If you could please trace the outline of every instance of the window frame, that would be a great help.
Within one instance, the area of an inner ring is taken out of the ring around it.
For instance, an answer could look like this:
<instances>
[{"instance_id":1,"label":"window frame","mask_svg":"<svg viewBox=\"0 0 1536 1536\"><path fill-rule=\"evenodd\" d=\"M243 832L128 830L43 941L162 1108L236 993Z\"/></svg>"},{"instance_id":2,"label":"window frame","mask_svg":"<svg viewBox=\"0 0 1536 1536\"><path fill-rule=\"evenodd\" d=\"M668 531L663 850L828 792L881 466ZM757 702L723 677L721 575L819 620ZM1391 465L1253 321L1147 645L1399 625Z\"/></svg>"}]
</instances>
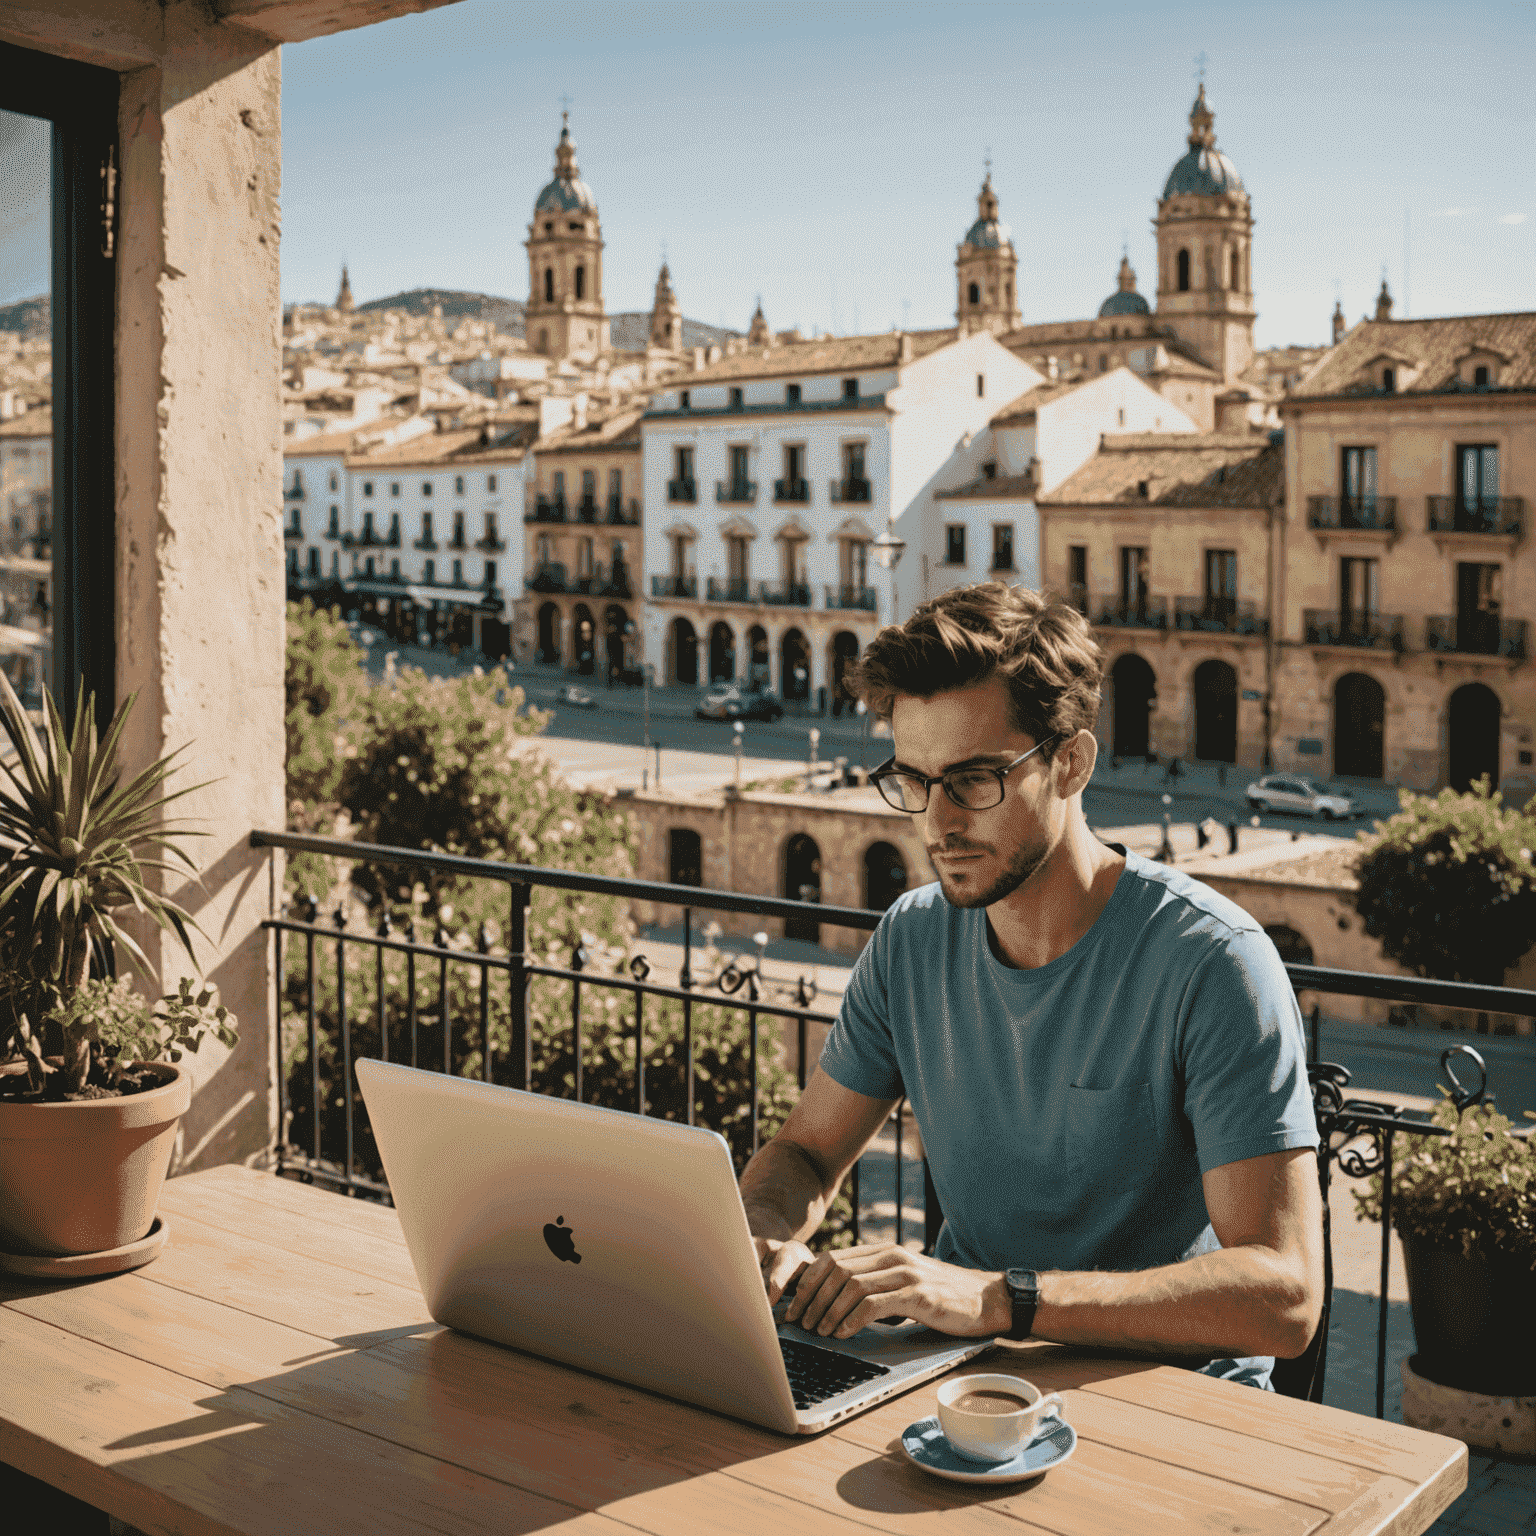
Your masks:
<instances>
[{"instance_id":1,"label":"window frame","mask_svg":"<svg viewBox=\"0 0 1536 1536\"><path fill-rule=\"evenodd\" d=\"M945 565L952 568L966 568L968 552L967 548L966 525L962 522L944 524L945 542ZM954 558L958 541L959 558Z\"/></svg>"}]
</instances>

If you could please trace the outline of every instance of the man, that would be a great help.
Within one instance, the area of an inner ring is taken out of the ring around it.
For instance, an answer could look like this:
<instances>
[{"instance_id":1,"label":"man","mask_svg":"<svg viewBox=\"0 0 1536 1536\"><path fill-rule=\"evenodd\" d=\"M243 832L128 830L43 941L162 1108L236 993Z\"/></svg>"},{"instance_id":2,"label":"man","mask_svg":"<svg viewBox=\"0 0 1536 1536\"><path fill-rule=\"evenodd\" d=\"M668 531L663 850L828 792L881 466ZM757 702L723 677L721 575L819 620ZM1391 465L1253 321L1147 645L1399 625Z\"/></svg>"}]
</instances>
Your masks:
<instances>
[{"instance_id":1,"label":"man","mask_svg":"<svg viewBox=\"0 0 1536 1536\"><path fill-rule=\"evenodd\" d=\"M885 1315L910 1316L951 1335L1031 1337L1150 1354L1265 1387L1274 1357L1302 1354L1318 1323L1324 1282L1315 1131L1298 1009L1277 952L1252 917L1198 882L1094 837L1080 802L1094 767L1103 657L1077 610L995 582L947 592L875 639L857 668L857 689L893 732L894 760L874 775L885 798L911 812L940 879L895 902L860 958L815 1074L781 1132L749 1164L740 1183L771 1301L797 1282L787 1316L814 1333L846 1337ZM815 1256L804 1246L848 1172L904 1092L912 1104L946 1219L933 1256L872 1244Z\"/></svg>"}]
</instances>

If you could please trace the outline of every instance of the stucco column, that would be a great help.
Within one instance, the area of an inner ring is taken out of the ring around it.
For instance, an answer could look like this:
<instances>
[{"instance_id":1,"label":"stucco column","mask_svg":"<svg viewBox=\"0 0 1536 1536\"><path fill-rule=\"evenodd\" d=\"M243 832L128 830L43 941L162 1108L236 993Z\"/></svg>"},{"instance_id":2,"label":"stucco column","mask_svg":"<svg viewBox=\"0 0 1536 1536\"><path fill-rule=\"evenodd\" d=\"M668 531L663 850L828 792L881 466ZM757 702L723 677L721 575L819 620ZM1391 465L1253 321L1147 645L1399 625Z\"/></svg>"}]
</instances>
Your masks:
<instances>
[{"instance_id":1,"label":"stucco column","mask_svg":"<svg viewBox=\"0 0 1536 1536\"><path fill-rule=\"evenodd\" d=\"M569 671L576 661L574 650L574 623L571 609L567 606L562 606L560 610L560 653L561 665Z\"/></svg>"},{"instance_id":2,"label":"stucco column","mask_svg":"<svg viewBox=\"0 0 1536 1536\"><path fill-rule=\"evenodd\" d=\"M765 627L768 637L769 677L769 687L783 699L784 695L784 681L782 673L782 655L780 645L783 630L780 626L770 625Z\"/></svg>"},{"instance_id":3,"label":"stucco column","mask_svg":"<svg viewBox=\"0 0 1536 1536\"><path fill-rule=\"evenodd\" d=\"M116 490L117 524L116 625L118 698L139 695L124 742L126 760L135 766L187 747L175 784L206 786L175 807L175 819L193 821L202 884L167 876L171 894L197 918L199 968L239 1019L240 1043L231 1057L215 1045L188 1057L197 1089L181 1128L180 1170L254 1157L272 1141L277 1115L271 1025L276 1000L270 941L260 925L282 880L275 855L248 847L251 831L284 827L284 594L281 521L279 185L281 167L279 55L269 39L217 23L199 6L165 7L160 62L124 75L120 107L121 173L117 340ZM193 969L175 942L154 930L143 943L164 991Z\"/></svg>"}]
</instances>

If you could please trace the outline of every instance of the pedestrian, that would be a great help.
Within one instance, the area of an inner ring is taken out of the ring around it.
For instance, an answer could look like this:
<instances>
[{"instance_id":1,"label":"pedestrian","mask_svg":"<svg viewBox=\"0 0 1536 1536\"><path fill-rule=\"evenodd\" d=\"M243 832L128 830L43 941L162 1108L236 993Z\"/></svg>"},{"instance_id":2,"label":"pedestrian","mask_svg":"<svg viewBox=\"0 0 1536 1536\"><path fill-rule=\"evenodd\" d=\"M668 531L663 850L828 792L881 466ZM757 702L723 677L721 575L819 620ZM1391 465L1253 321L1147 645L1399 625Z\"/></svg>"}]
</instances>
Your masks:
<instances>
[{"instance_id":1,"label":"pedestrian","mask_svg":"<svg viewBox=\"0 0 1536 1536\"><path fill-rule=\"evenodd\" d=\"M1164 782L1176 786L1181 773L1180 759L1175 755L1170 758L1164 777Z\"/></svg>"},{"instance_id":2,"label":"pedestrian","mask_svg":"<svg viewBox=\"0 0 1536 1536\"><path fill-rule=\"evenodd\" d=\"M1228 841L1228 854L1236 854L1238 850L1238 828L1235 820L1227 823Z\"/></svg>"}]
</instances>

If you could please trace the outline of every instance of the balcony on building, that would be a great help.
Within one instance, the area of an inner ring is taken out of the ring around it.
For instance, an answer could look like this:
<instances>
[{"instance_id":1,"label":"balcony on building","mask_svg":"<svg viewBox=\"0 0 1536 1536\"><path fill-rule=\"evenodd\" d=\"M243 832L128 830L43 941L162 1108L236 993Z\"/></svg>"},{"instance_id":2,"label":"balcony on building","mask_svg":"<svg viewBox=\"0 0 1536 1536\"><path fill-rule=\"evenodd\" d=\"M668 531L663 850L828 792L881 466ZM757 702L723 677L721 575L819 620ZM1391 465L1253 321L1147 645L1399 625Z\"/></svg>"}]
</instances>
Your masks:
<instances>
[{"instance_id":1,"label":"balcony on building","mask_svg":"<svg viewBox=\"0 0 1536 1536\"><path fill-rule=\"evenodd\" d=\"M849 476L832 479L829 483L829 499L834 503L856 502L867 503L871 500L871 484L868 478Z\"/></svg>"},{"instance_id":2,"label":"balcony on building","mask_svg":"<svg viewBox=\"0 0 1536 1536\"><path fill-rule=\"evenodd\" d=\"M290 540L303 541L303 531L300 518L299 510L295 507L284 525L284 536L285 542Z\"/></svg>"},{"instance_id":3,"label":"balcony on building","mask_svg":"<svg viewBox=\"0 0 1536 1536\"><path fill-rule=\"evenodd\" d=\"M497 553L504 552L507 546L495 530L489 530L485 535L475 541L473 546L475 550L487 553Z\"/></svg>"},{"instance_id":4,"label":"balcony on building","mask_svg":"<svg viewBox=\"0 0 1536 1536\"><path fill-rule=\"evenodd\" d=\"M533 509L525 514L524 523L565 523L567 519L564 495L557 495L551 498L541 494L536 497Z\"/></svg>"},{"instance_id":5,"label":"balcony on building","mask_svg":"<svg viewBox=\"0 0 1536 1536\"><path fill-rule=\"evenodd\" d=\"M874 587L858 584L825 584L825 605L830 610L852 610L874 612L877 607L877 593Z\"/></svg>"},{"instance_id":6,"label":"balcony on building","mask_svg":"<svg viewBox=\"0 0 1536 1536\"><path fill-rule=\"evenodd\" d=\"M527 590L543 593L555 593L568 591L566 566L562 562L546 561L540 563L534 572L525 579Z\"/></svg>"},{"instance_id":7,"label":"balcony on building","mask_svg":"<svg viewBox=\"0 0 1536 1536\"><path fill-rule=\"evenodd\" d=\"M1524 526L1524 502L1522 497L1488 497L1436 495L1427 497L1426 530L1432 534L1463 534L1507 538L1512 542L1522 537Z\"/></svg>"},{"instance_id":8,"label":"balcony on building","mask_svg":"<svg viewBox=\"0 0 1536 1536\"><path fill-rule=\"evenodd\" d=\"M1520 661L1527 660L1527 621L1507 619L1481 610L1457 615L1426 617L1426 650L1439 655L1460 655L1478 657L1497 657Z\"/></svg>"},{"instance_id":9,"label":"balcony on building","mask_svg":"<svg viewBox=\"0 0 1536 1536\"><path fill-rule=\"evenodd\" d=\"M1068 601L1069 605L1085 616L1089 613L1090 603L1088 590L1086 584L1078 582L1069 583Z\"/></svg>"},{"instance_id":10,"label":"balcony on building","mask_svg":"<svg viewBox=\"0 0 1536 1536\"><path fill-rule=\"evenodd\" d=\"M606 520L609 525L620 526L639 526L641 518L638 499L630 498L627 509L622 496L611 495L607 498L606 511Z\"/></svg>"},{"instance_id":11,"label":"balcony on building","mask_svg":"<svg viewBox=\"0 0 1536 1536\"><path fill-rule=\"evenodd\" d=\"M652 598L697 598L698 585L696 576L660 575L652 575L651 580Z\"/></svg>"},{"instance_id":12,"label":"balcony on building","mask_svg":"<svg viewBox=\"0 0 1536 1536\"><path fill-rule=\"evenodd\" d=\"M1310 496L1308 500L1308 527L1315 532L1380 532L1395 536L1398 531L1396 498L1383 496L1360 497Z\"/></svg>"},{"instance_id":13,"label":"balcony on building","mask_svg":"<svg viewBox=\"0 0 1536 1536\"><path fill-rule=\"evenodd\" d=\"M777 503L807 503L809 499L809 481L803 478L781 478L774 481L774 498Z\"/></svg>"},{"instance_id":14,"label":"balcony on building","mask_svg":"<svg viewBox=\"0 0 1536 1536\"><path fill-rule=\"evenodd\" d=\"M1140 597L1109 600L1100 604L1095 624L1107 627L1164 630L1168 629L1168 601L1166 596L1146 594Z\"/></svg>"},{"instance_id":15,"label":"balcony on building","mask_svg":"<svg viewBox=\"0 0 1536 1536\"><path fill-rule=\"evenodd\" d=\"M438 541L429 534L425 534L412 542L412 547L421 551L435 551L440 547Z\"/></svg>"},{"instance_id":16,"label":"balcony on building","mask_svg":"<svg viewBox=\"0 0 1536 1536\"><path fill-rule=\"evenodd\" d=\"M1401 652L1404 648L1402 616L1367 612L1306 609L1303 616L1304 638L1307 644L1386 650Z\"/></svg>"},{"instance_id":17,"label":"balcony on building","mask_svg":"<svg viewBox=\"0 0 1536 1536\"><path fill-rule=\"evenodd\" d=\"M593 524L599 521L597 503L594 495L588 494L582 497L575 507L573 520L580 523Z\"/></svg>"},{"instance_id":18,"label":"balcony on building","mask_svg":"<svg viewBox=\"0 0 1536 1536\"><path fill-rule=\"evenodd\" d=\"M469 549L464 530L461 526L456 526L452 535L446 543L445 547L449 550L465 552Z\"/></svg>"},{"instance_id":19,"label":"balcony on building","mask_svg":"<svg viewBox=\"0 0 1536 1536\"><path fill-rule=\"evenodd\" d=\"M1198 596L1179 596L1175 598L1175 629L1184 632L1202 632L1252 636L1263 636L1269 632L1269 618L1258 612L1255 602L1226 597Z\"/></svg>"},{"instance_id":20,"label":"balcony on building","mask_svg":"<svg viewBox=\"0 0 1536 1536\"><path fill-rule=\"evenodd\" d=\"M716 501L721 504L755 503L757 492L757 484L754 480L744 480L716 481Z\"/></svg>"},{"instance_id":21,"label":"balcony on building","mask_svg":"<svg viewBox=\"0 0 1536 1536\"><path fill-rule=\"evenodd\" d=\"M715 602L745 604L753 601L751 582L745 578L719 579L711 576L707 580L706 595L708 601Z\"/></svg>"},{"instance_id":22,"label":"balcony on building","mask_svg":"<svg viewBox=\"0 0 1536 1536\"><path fill-rule=\"evenodd\" d=\"M695 503L697 498L697 488L696 481L690 477L668 480L668 501L676 503Z\"/></svg>"},{"instance_id":23,"label":"balcony on building","mask_svg":"<svg viewBox=\"0 0 1536 1536\"><path fill-rule=\"evenodd\" d=\"M338 516L334 512L329 520L324 536L326 539L338 541L342 539Z\"/></svg>"},{"instance_id":24,"label":"balcony on building","mask_svg":"<svg viewBox=\"0 0 1536 1536\"><path fill-rule=\"evenodd\" d=\"M285 492L285 500L306 500L306 493L300 481L296 478L294 482Z\"/></svg>"},{"instance_id":25,"label":"balcony on building","mask_svg":"<svg viewBox=\"0 0 1536 1536\"><path fill-rule=\"evenodd\" d=\"M756 583L756 601L766 605L777 606L810 607L810 589L808 583L793 581L765 582Z\"/></svg>"}]
</instances>

